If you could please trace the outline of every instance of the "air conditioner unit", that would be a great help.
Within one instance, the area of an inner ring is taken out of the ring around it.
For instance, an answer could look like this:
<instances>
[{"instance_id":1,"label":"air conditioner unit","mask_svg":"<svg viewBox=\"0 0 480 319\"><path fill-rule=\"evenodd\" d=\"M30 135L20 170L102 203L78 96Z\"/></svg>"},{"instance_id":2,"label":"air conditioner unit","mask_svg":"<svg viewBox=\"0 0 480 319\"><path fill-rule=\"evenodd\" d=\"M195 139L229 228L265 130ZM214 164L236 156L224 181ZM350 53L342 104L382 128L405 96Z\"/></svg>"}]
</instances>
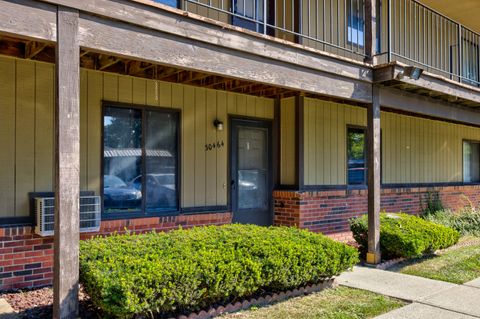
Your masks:
<instances>
[{"instance_id":1,"label":"air conditioner unit","mask_svg":"<svg viewBox=\"0 0 480 319\"><path fill-rule=\"evenodd\" d=\"M99 196L80 196L80 232L94 232L100 230L101 212L101 202ZM50 236L54 234L54 210L55 198L51 197L35 197L35 218L36 220L35 233L41 236Z\"/></svg>"}]
</instances>

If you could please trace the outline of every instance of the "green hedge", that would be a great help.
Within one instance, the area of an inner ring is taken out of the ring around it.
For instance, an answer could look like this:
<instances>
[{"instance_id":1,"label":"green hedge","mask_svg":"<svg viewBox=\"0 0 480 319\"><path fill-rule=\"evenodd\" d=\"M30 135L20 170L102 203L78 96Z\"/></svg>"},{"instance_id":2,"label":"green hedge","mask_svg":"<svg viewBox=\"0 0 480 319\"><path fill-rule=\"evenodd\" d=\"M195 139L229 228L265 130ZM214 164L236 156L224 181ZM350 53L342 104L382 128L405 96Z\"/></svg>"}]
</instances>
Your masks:
<instances>
[{"instance_id":1,"label":"green hedge","mask_svg":"<svg viewBox=\"0 0 480 319\"><path fill-rule=\"evenodd\" d=\"M380 216L380 244L383 258L409 257L417 257L423 254L430 253L440 249L446 248L458 242L459 237L459 233L454 229L430 222L418 217L401 213L397 214L383 213ZM362 252L366 252L368 245L368 226L367 215L350 220L350 227L353 233L355 239L361 248Z\"/></svg>"},{"instance_id":2,"label":"green hedge","mask_svg":"<svg viewBox=\"0 0 480 319\"><path fill-rule=\"evenodd\" d=\"M267 291L278 291L318 282L325 278L337 275L353 266L358 260L358 254L355 249L334 241L322 235L292 228L280 227L265 227L232 224L234 225L201 227L188 230L178 230L166 233L153 233L138 235L117 235L89 240L81 242L80 267L81 281L94 304L100 307L106 315L128 318L136 314L153 315L158 314L167 315L199 310L215 304L231 301Z\"/></svg>"}]
</instances>

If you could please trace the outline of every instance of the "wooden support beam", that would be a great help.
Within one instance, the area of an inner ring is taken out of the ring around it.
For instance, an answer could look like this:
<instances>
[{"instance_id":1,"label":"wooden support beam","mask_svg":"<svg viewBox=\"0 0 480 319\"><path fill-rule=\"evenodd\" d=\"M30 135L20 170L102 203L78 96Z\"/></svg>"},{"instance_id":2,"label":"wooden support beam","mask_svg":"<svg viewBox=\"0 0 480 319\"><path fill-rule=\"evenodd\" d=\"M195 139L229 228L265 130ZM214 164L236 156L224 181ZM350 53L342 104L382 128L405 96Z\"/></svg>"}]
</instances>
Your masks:
<instances>
[{"instance_id":1,"label":"wooden support beam","mask_svg":"<svg viewBox=\"0 0 480 319\"><path fill-rule=\"evenodd\" d=\"M25 45L25 59L32 59L36 56L47 47L48 44L46 43L40 43L32 41L31 42L27 42Z\"/></svg>"},{"instance_id":2,"label":"wooden support beam","mask_svg":"<svg viewBox=\"0 0 480 319\"><path fill-rule=\"evenodd\" d=\"M51 5L30 0L18 0L14 1L0 0L0 34L15 36L20 36L26 39L36 40L55 41L56 39L55 25L56 17L56 6Z\"/></svg>"},{"instance_id":3,"label":"wooden support beam","mask_svg":"<svg viewBox=\"0 0 480 319\"><path fill-rule=\"evenodd\" d=\"M368 196L368 242L367 263L373 264L377 264L381 262L380 243L380 183L381 183L380 176L381 143L380 118L380 94L378 86L373 86L372 93L372 103L368 106L367 117L367 140Z\"/></svg>"},{"instance_id":4,"label":"wooden support beam","mask_svg":"<svg viewBox=\"0 0 480 319\"><path fill-rule=\"evenodd\" d=\"M79 176L80 164L80 134L79 129L80 121L79 82L80 75L79 60L78 28L79 14L76 10L59 6L57 12L57 35L56 58L56 92L55 123L55 220L54 253L54 318L78 318L79 262L79 210L80 180Z\"/></svg>"},{"instance_id":5,"label":"wooden support beam","mask_svg":"<svg viewBox=\"0 0 480 319\"><path fill-rule=\"evenodd\" d=\"M423 115L440 119L445 119L454 122L470 125L480 126L480 111L476 109L461 107L457 105L437 100L427 97L393 88L381 87L380 90L380 101L382 106L387 108Z\"/></svg>"},{"instance_id":6,"label":"wooden support beam","mask_svg":"<svg viewBox=\"0 0 480 319\"><path fill-rule=\"evenodd\" d=\"M376 4L377 6L377 0L365 0L365 44L366 62L370 63L374 65L376 64L375 57L377 52L376 48L377 32L377 24L376 13L377 9Z\"/></svg>"},{"instance_id":7,"label":"wooden support beam","mask_svg":"<svg viewBox=\"0 0 480 319\"><path fill-rule=\"evenodd\" d=\"M313 70L312 65L306 66L283 62L273 58L265 58L250 52L243 52L213 44L199 42L157 31L123 23L115 20L108 20L93 16L81 15L79 24L80 28L79 38L80 44L84 49L99 52L109 52L124 59L136 59L146 62L163 65L168 65L176 68L208 74L224 76L250 82L257 82L293 90L298 90L367 103L371 102L371 82L344 77L342 72L334 74ZM358 73L362 68L357 68Z\"/></svg>"},{"instance_id":8,"label":"wooden support beam","mask_svg":"<svg viewBox=\"0 0 480 319\"><path fill-rule=\"evenodd\" d=\"M99 70L101 71L106 69L111 66L121 61L118 59L112 56L100 55L98 59L99 67L98 71Z\"/></svg>"}]
</instances>

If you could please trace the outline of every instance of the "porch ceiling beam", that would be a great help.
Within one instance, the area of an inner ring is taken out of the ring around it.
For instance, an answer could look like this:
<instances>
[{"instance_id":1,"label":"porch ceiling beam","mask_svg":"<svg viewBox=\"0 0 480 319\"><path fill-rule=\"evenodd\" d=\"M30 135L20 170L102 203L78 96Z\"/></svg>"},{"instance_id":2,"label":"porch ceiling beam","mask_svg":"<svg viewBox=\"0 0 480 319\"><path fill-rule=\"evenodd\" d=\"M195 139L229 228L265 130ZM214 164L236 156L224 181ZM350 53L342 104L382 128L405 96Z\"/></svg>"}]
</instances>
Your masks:
<instances>
[{"instance_id":1,"label":"porch ceiling beam","mask_svg":"<svg viewBox=\"0 0 480 319\"><path fill-rule=\"evenodd\" d=\"M10 1L4 0L0 0L0 34L23 38L33 40L40 40L52 42L56 40L56 6L29 0L16 0Z\"/></svg>"},{"instance_id":2,"label":"porch ceiling beam","mask_svg":"<svg viewBox=\"0 0 480 319\"><path fill-rule=\"evenodd\" d=\"M375 83L381 83L390 81L394 81L412 87L416 87L419 89L424 89L439 95L455 97L458 99L462 99L478 103L480 103L480 89L451 80L446 79L442 77L428 72L424 72L421 77L417 80L402 76L405 65L397 62L375 68L373 78Z\"/></svg>"},{"instance_id":3,"label":"porch ceiling beam","mask_svg":"<svg viewBox=\"0 0 480 319\"><path fill-rule=\"evenodd\" d=\"M478 126L480 126L480 111L471 108L463 107L453 104L437 100L401 90L387 87L380 87L380 102L382 106L400 111L419 114L440 119L444 119L455 122Z\"/></svg>"},{"instance_id":4,"label":"porch ceiling beam","mask_svg":"<svg viewBox=\"0 0 480 319\"><path fill-rule=\"evenodd\" d=\"M334 74L353 79L372 82L372 71L368 65L343 58L298 44L246 30L221 22L206 18L202 16L166 6L139 0L81 0L39 0L47 3L71 7L90 14L124 22L141 27L163 32L184 38L256 55L266 58L311 68L313 70Z\"/></svg>"},{"instance_id":5,"label":"porch ceiling beam","mask_svg":"<svg viewBox=\"0 0 480 319\"><path fill-rule=\"evenodd\" d=\"M46 43L40 43L32 41L28 42L27 42L25 46L25 58L28 59L32 59L36 56L47 47L48 44Z\"/></svg>"},{"instance_id":6,"label":"porch ceiling beam","mask_svg":"<svg viewBox=\"0 0 480 319\"><path fill-rule=\"evenodd\" d=\"M79 81L80 75L79 58L80 48L78 42L78 11L64 7L58 7L57 20L56 73L55 138L55 223L54 246L54 318L78 318L79 264L79 232L80 160L80 88Z\"/></svg>"},{"instance_id":7,"label":"porch ceiling beam","mask_svg":"<svg viewBox=\"0 0 480 319\"><path fill-rule=\"evenodd\" d=\"M141 61L176 67L182 69L219 75L243 80L268 84L285 88L325 95L334 96L361 102L368 102L371 98L371 83L350 79L335 75L328 74L300 66L264 58L254 54L246 53L186 39L164 33L138 27L117 21L107 20L97 17L80 15L79 28L79 42L84 49L117 55L122 58L133 58Z\"/></svg>"}]
</instances>

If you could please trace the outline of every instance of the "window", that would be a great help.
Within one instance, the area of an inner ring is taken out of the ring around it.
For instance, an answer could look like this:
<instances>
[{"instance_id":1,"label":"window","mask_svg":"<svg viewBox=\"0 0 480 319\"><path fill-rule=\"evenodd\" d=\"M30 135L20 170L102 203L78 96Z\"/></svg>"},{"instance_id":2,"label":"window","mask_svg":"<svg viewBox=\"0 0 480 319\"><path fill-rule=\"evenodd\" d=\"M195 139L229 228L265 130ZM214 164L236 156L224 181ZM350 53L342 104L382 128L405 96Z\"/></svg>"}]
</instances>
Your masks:
<instances>
[{"instance_id":1,"label":"window","mask_svg":"<svg viewBox=\"0 0 480 319\"><path fill-rule=\"evenodd\" d=\"M480 142L463 141L463 178L464 182L469 183L476 182L480 182Z\"/></svg>"},{"instance_id":2,"label":"window","mask_svg":"<svg viewBox=\"0 0 480 319\"><path fill-rule=\"evenodd\" d=\"M365 132L365 128L357 128L349 127L347 130L347 181L348 185L365 185L367 176L366 159Z\"/></svg>"},{"instance_id":3,"label":"window","mask_svg":"<svg viewBox=\"0 0 480 319\"><path fill-rule=\"evenodd\" d=\"M465 79L462 82L473 85L478 85L480 81L480 69L479 48L478 44L463 38L463 56L462 75Z\"/></svg>"},{"instance_id":4,"label":"window","mask_svg":"<svg viewBox=\"0 0 480 319\"><path fill-rule=\"evenodd\" d=\"M104 213L121 213L152 214L168 211L176 211L178 207L178 114L173 112L108 106L104 110L104 120L103 189Z\"/></svg>"},{"instance_id":5,"label":"window","mask_svg":"<svg viewBox=\"0 0 480 319\"><path fill-rule=\"evenodd\" d=\"M154 0L154 2L155 2L167 5L173 7L178 7L178 1L176 0Z\"/></svg>"},{"instance_id":6,"label":"window","mask_svg":"<svg viewBox=\"0 0 480 319\"><path fill-rule=\"evenodd\" d=\"M232 0L233 4L233 9L232 24L243 28L262 33L264 28L264 21L263 1L253 0Z\"/></svg>"},{"instance_id":7,"label":"window","mask_svg":"<svg viewBox=\"0 0 480 319\"><path fill-rule=\"evenodd\" d=\"M359 49L364 47L365 29L364 6L364 0L347 0L346 4L347 6L347 36L348 44Z\"/></svg>"}]
</instances>

